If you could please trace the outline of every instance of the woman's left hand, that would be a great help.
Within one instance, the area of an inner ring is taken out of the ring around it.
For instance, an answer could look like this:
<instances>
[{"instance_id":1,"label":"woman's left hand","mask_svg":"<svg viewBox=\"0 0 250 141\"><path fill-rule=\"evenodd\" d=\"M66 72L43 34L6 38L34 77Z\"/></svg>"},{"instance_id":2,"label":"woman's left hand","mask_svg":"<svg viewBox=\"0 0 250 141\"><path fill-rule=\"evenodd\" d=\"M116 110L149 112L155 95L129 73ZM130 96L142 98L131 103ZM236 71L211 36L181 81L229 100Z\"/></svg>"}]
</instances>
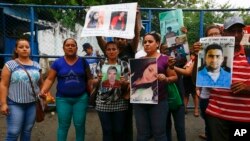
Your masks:
<instances>
[{"instance_id":1,"label":"woman's left hand","mask_svg":"<svg viewBox=\"0 0 250 141\"><path fill-rule=\"evenodd\" d=\"M164 81L166 78L165 74L158 74L158 80L160 81Z\"/></svg>"}]
</instances>

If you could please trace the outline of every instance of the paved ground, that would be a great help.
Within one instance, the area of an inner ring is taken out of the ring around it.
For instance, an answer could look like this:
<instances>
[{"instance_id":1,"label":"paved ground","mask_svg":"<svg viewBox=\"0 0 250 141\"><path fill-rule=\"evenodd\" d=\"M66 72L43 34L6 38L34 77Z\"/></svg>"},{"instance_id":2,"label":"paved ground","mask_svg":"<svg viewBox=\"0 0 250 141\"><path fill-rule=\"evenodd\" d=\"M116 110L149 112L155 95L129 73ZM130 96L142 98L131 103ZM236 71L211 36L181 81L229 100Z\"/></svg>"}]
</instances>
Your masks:
<instances>
[{"instance_id":1,"label":"paved ground","mask_svg":"<svg viewBox=\"0 0 250 141\"><path fill-rule=\"evenodd\" d=\"M41 123L35 124L32 134L32 141L56 141L56 136L57 120L57 116L50 113L47 113L45 121ZM88 112L87 116L86 127L86 141L101 141L102 135L102 133L98 116L95 110L91 109ZM200 139L199 140L198 134L203 132L203 122L201 118L199 117L194 117L193 114L192 110L189 110L189 112L186 116L186 131L187 141L204 141ZM3 141L5 136L6 130L5 117L1 115L0 118L0 141ZM72 125L69 131L68 137L68 141L74 141L75 137L73 125ZM175 132L173 132L173 141L177 141L176 138ZM136 130L134 125L134 141L135 141L136 135Z\"/></svg>"}]
</instances>

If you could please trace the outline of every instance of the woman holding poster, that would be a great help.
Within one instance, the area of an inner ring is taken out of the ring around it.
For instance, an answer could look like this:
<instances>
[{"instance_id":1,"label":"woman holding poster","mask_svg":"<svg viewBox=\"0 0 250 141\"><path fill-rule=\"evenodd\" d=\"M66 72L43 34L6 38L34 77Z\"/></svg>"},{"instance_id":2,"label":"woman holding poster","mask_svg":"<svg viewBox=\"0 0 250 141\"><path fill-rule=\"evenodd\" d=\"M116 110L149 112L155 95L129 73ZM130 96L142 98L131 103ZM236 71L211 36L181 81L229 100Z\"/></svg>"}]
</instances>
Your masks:
<instances>
[{"instance_id":1,"label":"woman holding poster","mask_svg":"<svg viewBox=\"0 0 250 141\"><path fill-rule=\"evenodd\" d=\"M133 104L134 108L136 124L137 128L137 141L142 141L149 140L150 136L153 135L155 141L167 141L166 130L166 120L168 112L168 107L167 96L166 85L173 82L177 80L177 76L174 70L170 69L168 66L168 56L162 55L156 51L160 47L160 42L161 36L154 32L150 32L152 33L148 33L143 37L143 41L144 49L147 54L144 58L156 58L157 60L157 71L158 71L157 75L158 83L158 104L153 104L149 105L143 104Z\"/></svg>"},{"instance_id":2,"label":"woman holding poster","mask_svg":"<svg viewBox=\"0 0 250 141\"><path fill-rule=\"evenodd\" d=\"M106 43L105 53L107 58L104 62L100 62L97 66L97 72L98 78L93 81L94 85L99 84L99 92L97 96L96 103L96 109L98 113L102 128L103 136L103 141L118 141L123 140L125 125L126 114L128 109L128 100L123 99L123 92L128 91L129 87L128 75L129 71L128 63L124 61L118 60L119 49L116 44L117 43L111 42ZM116 80L115 77L112 77L113 81L119 81L119 87L104 87L107 85L101 85L106 82L104 81L105 74L107 79L111 78L111 74L117 77L119 71L121 75L119 80ZM107 68L105 72L108 74L103 73L104 68ZM120 67L120 70L116 69Z\"/></svg>"}]
</instances>

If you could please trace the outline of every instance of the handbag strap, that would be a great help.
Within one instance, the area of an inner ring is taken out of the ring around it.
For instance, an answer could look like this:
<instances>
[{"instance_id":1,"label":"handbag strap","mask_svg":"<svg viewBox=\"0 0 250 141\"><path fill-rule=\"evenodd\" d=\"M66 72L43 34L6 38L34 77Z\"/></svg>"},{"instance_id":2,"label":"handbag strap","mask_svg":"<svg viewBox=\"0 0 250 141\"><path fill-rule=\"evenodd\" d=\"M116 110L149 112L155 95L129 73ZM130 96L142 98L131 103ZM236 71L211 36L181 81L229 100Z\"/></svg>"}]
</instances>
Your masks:
<instances>
[{"instance_id":1,"label":"handbag strap","mask_svg":"<svg viewBox=\"0 0 250 141\"><path fill-rule=\"evenodd\" d=\"M31 78L30 74L28 72L22 64L17 60L15 60L18 65L25 71L29 79L29 80L32 90L34 98L36 99L36 96L33 84Z\"/></svg>"}]
</instances>

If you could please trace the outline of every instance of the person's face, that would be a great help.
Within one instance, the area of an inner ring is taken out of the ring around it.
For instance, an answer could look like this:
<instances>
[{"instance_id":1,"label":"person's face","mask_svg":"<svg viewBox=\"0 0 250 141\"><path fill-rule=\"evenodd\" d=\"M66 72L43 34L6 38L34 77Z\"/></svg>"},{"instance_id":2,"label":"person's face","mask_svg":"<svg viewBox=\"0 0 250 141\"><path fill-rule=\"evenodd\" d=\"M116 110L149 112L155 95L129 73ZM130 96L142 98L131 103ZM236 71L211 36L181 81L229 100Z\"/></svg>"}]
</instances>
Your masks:
<instances>
[{"instance_id":1,"label":"person's face","mask_svg":"<svg viewBox=\"0 0 250 141\"><path fill-rule=\"evenodd\" d=\"M151 64L144 70L142 78L143 83L149 83L155 81L157 78L157 67L156 62L155 64Z\"/></svg>"},{"instance_id":2,"label":"person's face","mask_svg":"<svg viewBox=\"0 0 250 141\"><path fill-rule=\"evenodd\" d=\"M212 28L208 30L207 35L209 37L220 37L221 35L220 30L217 28Z\"/></svg>"},{"instance_id":3,"label":"person's face","mask_svg":"<svg viewBox=\"0 0 250 141\"><path fill-rule=\"evenodd\" d=\"M117 73L116 70L112 69L111 68L108 72L108 79L110 84L114 84L115 82Z\"/></svg>"},{"instance_id":4,"label":"person's face","mask_svg":"<svg viewBox=\"0 0 250 141\"><path fill-rule=\"evenodd\" d=\"M175 43L177 44L181 44L181 42L180 38L175 38Z\"/></svg>"},{"instance_id":5,"label":"person's face","mask_svg":"<svg viewBox=\"0 0 250 141\"><path fill-rule=\"evenodd\" d=\"M240 46L240 43L242 39L243 35L243 31L242 27L243 29L242 25L236 24L234 25L228 29L224 31L224 35L227 36L234 36L235 38L235 46Z\"/></svg>"},{"instance_id":6,"label":"person's face","mask_svg":"<svg viewBox=\"0 0 250 141\"><path fill-rule=\"evenodd\" d=\"M144 51L148 54L152 54L156 52L158 47L159 47L159 43L157 42L156 42L155 38L151 35L150 34L145 36L143 41Z\"/></svg>"},{"instance_id":7,"label":"person's face","mask_svg":"<svg viewBox=\"0 0 250 141\"><path fill-rule=\"evenodd\" d=\"M66 57L67 56L76 56L77 50L77 46L74 40L72 39L68 39L65 43L63 47L63 49Z\"/></svg>"},{"instance_id":8,"label":"person's face","mask_svg":"<svg viewBox=\"0 0 250 141\"><path fill-rule=\"evenodd\" d=\"M121 48L127 46L127 39L122 38L118 38L116 37L115 36L114 41L117 45L120 49Z\"/></svg>"},{"instance_id":9,"label":"person's face","mask_svg":"<svg viewBox=\"0 0 250 141\"><path fill-rule=\"evenodd\" d=\"M126 12L121 12L120 15L120 17L124 17L125 13Z\"/></svg>"},{"instance_id":10,"label":"person's face","mask_svg":"<svg viewBox=\"0 0 250 141\"><path fill-rule=\"evenodd\" d=\"M86 49L86 53L89 55L91 55L93 53L93 49L90 47Z\"/></svg>"},{"instance_id":11,"label":"person's face","mask_svg":"<svg viewBox=\"0 0 250 141\"><path fill-rule=\"evenodd\" d=\"M99 13L96 12L93 17L96 21L99 17Z\"/></svg>"},{"instance_id":12,"label":"person's face","mask_svg":"<svg viewBox=\"0 0 250 141\"><path fill-rule=\"evenodd\" d=\"M212 71L219 70L222 63L224 59L222 58L224 58L221 50L217 49L211 49L206 53L205 60L208 71Z\"/></svg>"},{"instance_id":13,"label":"person's face","mask_svg":"<svg viewBox=\"0 0 250 141\"><path fill-rule=\"evenodd\" d=\"M113 59L117 59L119 53L119 49L118 48L115 44L109 44L105 50L105 51L107 58L113 60Z\"/></svg>"},{"instance_id":14,"label":"person's face","mask_svg":"<svg viewBox=\"0 0 250 141\"><path fill-rule=\"evenodd\" d=\"M22 41L18 41L17 46L15 50L15 51L18 55L20 57L29 57L30 53L30 47L29 42L25 40L20 40Z\"/></svg>"}]
</instances>

